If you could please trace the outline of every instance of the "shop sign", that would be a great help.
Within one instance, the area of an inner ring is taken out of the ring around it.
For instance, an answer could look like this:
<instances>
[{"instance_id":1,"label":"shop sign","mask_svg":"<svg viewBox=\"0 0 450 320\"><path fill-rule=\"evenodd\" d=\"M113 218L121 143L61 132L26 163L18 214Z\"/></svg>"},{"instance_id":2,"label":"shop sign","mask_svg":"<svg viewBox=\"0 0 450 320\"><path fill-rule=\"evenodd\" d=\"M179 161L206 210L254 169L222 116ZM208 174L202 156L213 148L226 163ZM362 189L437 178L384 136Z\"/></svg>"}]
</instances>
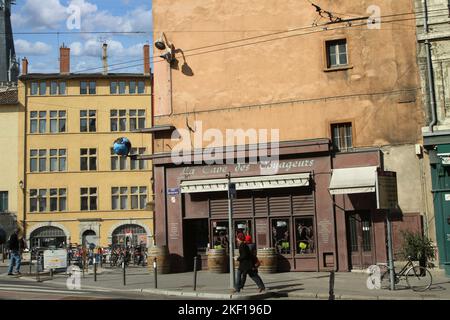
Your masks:
<instances>
[{"instance_id":1,"label":"shop sign","mask_svg":"<svg viewBox=\"0 0 450 320\"><path fill-rule=\"evenodd\" d=\"M378 209L396 209L398 206L398 201L397 180L396 173L387 171L378 171L377 180Z\"/></svg>"},{"instance_id":2,"label":"shop sign","mask_svg":"<svg viewBox=\"0 0 450 320\"><path fill-rule=\"evenodd\" d=\"M197 175L205 176L220 175L225 175L229 173L249 173L258 170L261 172L270 172L274 174L288 173L294 171L293 169L298 168L313 167L316 160L308 159L305 160L276 161L264 161L257 164L237 163L230 166L226 165L213 165L198 167L184 167L183 169L182 176L186 178Z\"/></svg>"},{"instance_id":3,"label":"shop sign","mask_svg":"<svg viewBox=\"0 0 450 320\"><path fill-rule=\"evenodd\" d=\"M45 250L43 255L44 259L44 269L54 269L67 268L67 251L65 250Z\"/></svg>"}]
</instances>

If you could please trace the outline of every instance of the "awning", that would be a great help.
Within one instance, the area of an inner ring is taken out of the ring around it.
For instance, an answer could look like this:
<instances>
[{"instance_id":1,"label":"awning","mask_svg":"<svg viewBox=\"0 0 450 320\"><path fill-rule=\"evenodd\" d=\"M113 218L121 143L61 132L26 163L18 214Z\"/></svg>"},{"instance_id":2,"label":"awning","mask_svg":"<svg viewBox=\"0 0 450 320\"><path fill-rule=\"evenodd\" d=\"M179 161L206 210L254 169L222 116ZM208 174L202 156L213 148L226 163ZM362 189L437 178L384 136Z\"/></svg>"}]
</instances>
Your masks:
<instances>
[{"instance_id":1,"label":"awning","mask_svg":"<svg viewBox=\"0 0 450 320\"><path fill-rule=\"evenodd\" d=\"M332 169L332 176L329 189L330 194L347 194L362 193L375 192L376 190L377 169L376 165L371 167L362 167L339 169Z\"/></svg>"},{"instance_id":2,"label":"awning","mask_svg":"<svg viewBox=\"0 0 450 320\"><path fill-rule=\"evenodd\" d=\"M309 185L310 177L310 173L299 173L301 174L278 175L235 178L230 179L232 183L236 183L236 190L268 189L271 188L304 187ZM190 193L209 192L228 191L228 179L209 179L207 180L199 180L183 181L181 184L181 193Z\"/></svg>"}]
</instances>

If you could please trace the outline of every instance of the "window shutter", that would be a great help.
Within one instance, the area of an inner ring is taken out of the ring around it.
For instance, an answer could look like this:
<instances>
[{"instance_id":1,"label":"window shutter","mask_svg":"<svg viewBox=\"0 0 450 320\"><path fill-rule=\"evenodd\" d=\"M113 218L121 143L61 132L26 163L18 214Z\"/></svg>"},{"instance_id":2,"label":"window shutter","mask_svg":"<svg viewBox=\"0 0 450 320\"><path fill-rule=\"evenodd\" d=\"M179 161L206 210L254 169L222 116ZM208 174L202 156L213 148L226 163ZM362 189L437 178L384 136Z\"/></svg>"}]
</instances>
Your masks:
<instances>
[{"instance_id":1,"label":"window shutter","mask_svg":"<svg viewBox=\"0 0 450 320\"><path fill-rule=\"evenodd\" d=\"M291 199L290 195L281 195L283 196L277 195L279 196L270 196L269 199L269 207L270 215L291 215Z\"/></svg>"},{"instance_id":2,"label":"window shutter","mask_svg":"<svg viewBox=\"0 0 450 320\"><path fill-rule=\"evenodd\" d=\"M228 200L226 199L210 199L209 204L210 202L210 214L211 216L224 215L228 215Z\"/></svg>"},{"instance_id":3,"label":"window shutter","mask_svg":"<svg viewBox=\"0 0 450 320\"><path fill-rule=\"evenodd\" d=\"M299 214L306 215L313 215L315 214L315 210L314 197L312 193L308 193L310 194L301 194L293 195L292 198L293 215Z\"/></svg>"}]
</instances>

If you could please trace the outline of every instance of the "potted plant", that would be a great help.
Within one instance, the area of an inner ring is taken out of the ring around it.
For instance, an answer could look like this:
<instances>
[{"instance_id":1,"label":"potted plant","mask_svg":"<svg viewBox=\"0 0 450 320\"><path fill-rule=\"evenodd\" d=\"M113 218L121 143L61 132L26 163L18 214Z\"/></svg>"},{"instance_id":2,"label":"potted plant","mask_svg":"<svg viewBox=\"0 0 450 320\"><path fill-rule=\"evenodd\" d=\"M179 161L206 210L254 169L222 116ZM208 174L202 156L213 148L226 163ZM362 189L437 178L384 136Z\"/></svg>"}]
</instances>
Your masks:
<instances>
[{"instance_id":1,"label":"potted plant","mask_svg":"<svg viewBox=\"0 0 450 320\"><path fill-rule=\"evenodd\" d=\"M433 245L431 239L425 236L420 233L415 233L408 231L402 231L403 238L403 242L402 247L401 254L406 260L409 256L414 261L419 261L419 265L423 267L427 267L427 262L435 257L435 253Z\"/></svg>"}]
</instances>

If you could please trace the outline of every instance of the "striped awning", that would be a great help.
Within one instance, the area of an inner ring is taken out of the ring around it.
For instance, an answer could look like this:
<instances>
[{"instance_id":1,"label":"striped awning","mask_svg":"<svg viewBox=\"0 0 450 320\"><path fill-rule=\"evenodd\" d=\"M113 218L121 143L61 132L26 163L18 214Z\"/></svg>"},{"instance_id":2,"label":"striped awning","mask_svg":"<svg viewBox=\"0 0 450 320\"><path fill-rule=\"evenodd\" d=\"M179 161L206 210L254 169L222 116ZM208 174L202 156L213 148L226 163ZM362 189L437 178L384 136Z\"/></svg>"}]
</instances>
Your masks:
<instances>
[{"instance_id":1,"label":"striped awning","mask_svg":"<svg viewBox=\"0 0 450 320\"><path fill-rule=\"evenodd\" d=\"M309 186L310 180L310 173L300 173L298 174L263 176L246 177L236 178L232 178L231 182L236 184L236 190L242 190L265 189L277 188L300 187ZM228 191L228 179L207 179L205 180L197 180L183 181L181 184L181 193L190 193L211 192Z\"/></svg>"}]
</instances>

